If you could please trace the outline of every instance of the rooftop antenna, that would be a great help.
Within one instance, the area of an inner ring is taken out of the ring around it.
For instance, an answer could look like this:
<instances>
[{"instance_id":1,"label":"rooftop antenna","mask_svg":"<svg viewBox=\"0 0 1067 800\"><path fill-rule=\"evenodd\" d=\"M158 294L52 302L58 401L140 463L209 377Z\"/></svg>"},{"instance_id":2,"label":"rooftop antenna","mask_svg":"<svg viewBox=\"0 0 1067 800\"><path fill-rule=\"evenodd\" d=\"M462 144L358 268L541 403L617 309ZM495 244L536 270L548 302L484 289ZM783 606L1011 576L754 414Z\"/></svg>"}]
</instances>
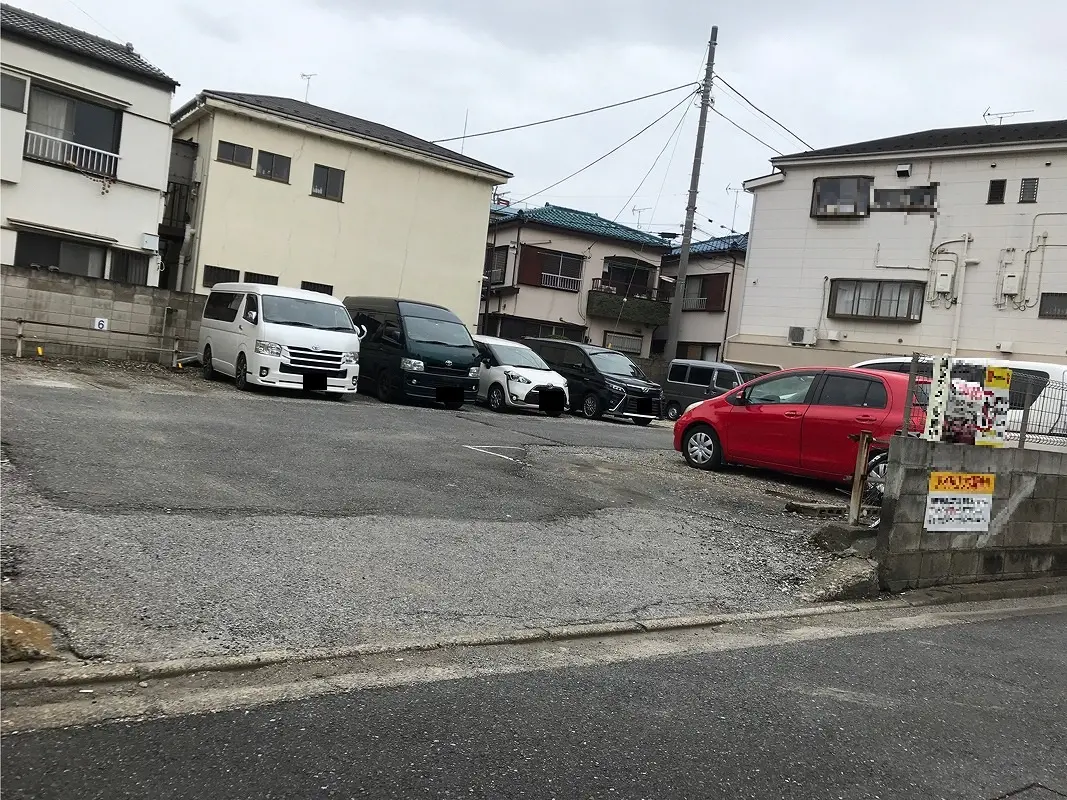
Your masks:
<instances>
[{"instance_id":1,"label":"rooftop antenna","mask_svg":"<svg viewBox=\"0 0 1067 800\"><path fill-rule=\"evenodd\" d=\"M305 93L304 100L305 104L308 100L308 97L311 79L317 76L317 73L301 73L300 77L305 83Z\"/></svg>"},{"instance_id":2,"label":"rooftop antenna","mask_svg":"<svg viewBox=\"0 0 1067 800\"><path fill-rule=\"evenodd\" d=\"M983 113L982 117L986 125L992 124L1001 125L1004 119L1016 116L1016 115L1034 113L1033 110L1019 110L1007 112L991 112L991 107L987 107L986 111ZM996 123L992 123L990 119L995 119Z\"/></svg>"},{"instance_id":3,"label":"rooftop antenna","mask_svg":"<svg viewBox=\"0 0 1067 800\"><path fill-rule=\"evenodd\" d=\"M469 115L469 107L465 111L464 123L463 128L463 134L461 140L460 149L460 153L463 154L465 147L465 142L467 134Z\"/></svg>"},{"instance_id":4,"label":"rooftop antenna","mask_svg":"<svg viewBox=\"0 0 1067 800\"><path fill-rule=\"evenodd\" d=\"M734 188L728 184L726 191L734 194L734 201L733 212L729 228L732 232L736 232L735 230L736 217L738 208L739 196L744 190L743 188Z\"/></svg>"},{"instance_id":5,"label":"rooftop antenna","mask_svg":"<svg viewBox=\"0 0 1067 800\"><path fill-rule=\"evenodd\" d=\"M639 230L641 226L641 216L643 212L651 209L651 207L637 208L635 205L631 210L633 214L635 214L637 218L637 222L636 226Z\"/></svg>"}]
</instances>

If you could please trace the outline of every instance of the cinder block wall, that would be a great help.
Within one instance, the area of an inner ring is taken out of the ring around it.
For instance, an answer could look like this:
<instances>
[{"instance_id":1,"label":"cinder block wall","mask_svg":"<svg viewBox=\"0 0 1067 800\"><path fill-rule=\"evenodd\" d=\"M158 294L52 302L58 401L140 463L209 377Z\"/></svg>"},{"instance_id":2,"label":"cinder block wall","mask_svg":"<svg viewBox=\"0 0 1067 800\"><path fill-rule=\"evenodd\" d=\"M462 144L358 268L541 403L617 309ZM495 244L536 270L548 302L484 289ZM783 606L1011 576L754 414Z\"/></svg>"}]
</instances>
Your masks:
<instances>
[{"instance_id":1,"label":"cinder block wall","mask_svg":"<svg viewBox=\"0 0 1067 800\"><path fill-rule=\"evenodd\" d=\"M939 443L897 436L891 442L889 471L875 556L880 562L882 588L892 591L946 584L1059 575L1067 575L1067 453ZM925 530L924 524L930 474L934 471L995 474L990 526L987 532L945 532Z\"/></svg>"},{"instance_id":2,"label":"cinder block wall","mask_svg":"<svg viewBox=\"0 0 1067 800\"><path fill-rule=\"evenodd\" d=\"M191 355L196 349L204 296L3 264L0 268L0 337L4 354L14 353L16 346L17 318L25 319L23 351L25 356L34 356L38 346L43 347L46 356L170 363L176 337L180 352ZM108 319L108 331L94 330L93 323L96 318Z\"/></svg>"}]
</instances>

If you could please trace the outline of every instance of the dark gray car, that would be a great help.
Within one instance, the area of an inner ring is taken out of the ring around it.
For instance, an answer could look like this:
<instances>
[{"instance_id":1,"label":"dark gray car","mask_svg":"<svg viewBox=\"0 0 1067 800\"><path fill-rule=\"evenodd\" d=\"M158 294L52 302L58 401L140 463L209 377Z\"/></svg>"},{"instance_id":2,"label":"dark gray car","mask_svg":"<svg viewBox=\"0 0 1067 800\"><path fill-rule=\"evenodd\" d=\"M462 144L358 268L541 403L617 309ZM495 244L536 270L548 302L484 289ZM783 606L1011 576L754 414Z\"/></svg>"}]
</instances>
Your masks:
<instances>
[{"instance_id":1,"label":"dark gray car","mask_svg":"<svg viewBox=\"0 0 1067 800\"><path fill-rule=\"evenodd\" d=\"M670 363L663 387L666 417L670 420L677 420L686 407L694 403L717 396L741 384L753 379L763 373L749 367L720 362L686 359L675 359Z\"/></svg>"}]
</instances>

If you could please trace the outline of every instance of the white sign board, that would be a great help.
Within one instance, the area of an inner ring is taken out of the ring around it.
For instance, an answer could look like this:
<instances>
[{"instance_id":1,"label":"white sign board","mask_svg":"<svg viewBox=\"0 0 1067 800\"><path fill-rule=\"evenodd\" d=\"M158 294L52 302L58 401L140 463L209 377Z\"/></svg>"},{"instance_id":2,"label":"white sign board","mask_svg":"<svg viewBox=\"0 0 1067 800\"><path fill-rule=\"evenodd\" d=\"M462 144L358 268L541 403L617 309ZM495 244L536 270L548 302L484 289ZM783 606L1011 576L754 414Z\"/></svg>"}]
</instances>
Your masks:
<instances>
[{"instance_id":1,"label":"white sign board","mask_svg":"<svg viewBox=\"0 0 1067 800\"><path fill-rule=\"evenodd\" d=\"M924 523L924 528L929 531L989 531L995 479L994 474L984 474L933 472L930 476Z\"/></svg>"},{"instance_id":2,"label":"white sign board","mask_svg":"<svg viewBox=\"0 0 1067 800\"><path fill-rule=\"evenodd\" d=\"M108 322L109 322L107 318L95 318L93 322L93 329L100 331L108 331Z\"/></svg>"}]
</instances>

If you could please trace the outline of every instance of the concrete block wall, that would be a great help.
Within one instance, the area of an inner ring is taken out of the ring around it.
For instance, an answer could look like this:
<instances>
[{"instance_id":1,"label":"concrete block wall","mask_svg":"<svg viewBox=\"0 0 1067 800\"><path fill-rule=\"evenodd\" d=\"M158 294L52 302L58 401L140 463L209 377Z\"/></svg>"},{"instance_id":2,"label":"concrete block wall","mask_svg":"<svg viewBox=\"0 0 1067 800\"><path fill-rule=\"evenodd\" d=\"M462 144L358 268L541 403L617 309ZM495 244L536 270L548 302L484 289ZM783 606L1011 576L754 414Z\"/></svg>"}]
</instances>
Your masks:
<instances>
[{"instance_id":1,"label":"concrete block wall","mask_svg":"<svg viewBox=\"0 0 1067 800\"><path fill-rule=\"evenodd\" d=\"M25 319L23 350L24 356L35 356L37 346L43 347L45 356L154 362L170 365L175 338L183 355L196 350L204 296L3 264L0 269L0 340L4 354L15 353L16 346L17 318ZM98 331L92 326L95 318L108 319L108 331Z\"/></svg>"},{"instance_id":2,"label":"concrete block wall","mask_svg":"<svg viewBox=\"0 0 1067 800\"><path fill-rule=\"evenodd\" d=\"M882 588L891 591L970 582L1067 575L1067 453L938 443L897 436L891 442L889 469L875 556L879 560ZM995 477L990 526L987 532L946 532L925 530L924 522L930 472L992 473Z\"/></svg>"}]
</instances>

